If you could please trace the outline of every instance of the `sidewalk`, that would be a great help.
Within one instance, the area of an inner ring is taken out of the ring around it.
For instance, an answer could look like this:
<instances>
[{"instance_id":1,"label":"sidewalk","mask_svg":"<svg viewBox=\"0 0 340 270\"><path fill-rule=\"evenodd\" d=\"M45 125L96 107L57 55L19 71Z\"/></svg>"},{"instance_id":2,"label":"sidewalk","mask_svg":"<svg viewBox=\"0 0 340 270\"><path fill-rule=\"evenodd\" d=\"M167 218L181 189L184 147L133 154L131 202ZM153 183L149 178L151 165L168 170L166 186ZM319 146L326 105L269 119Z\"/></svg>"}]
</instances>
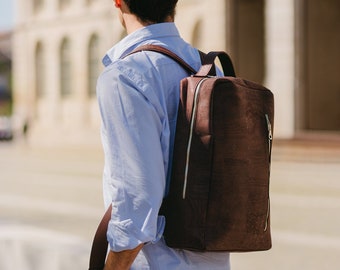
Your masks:
<instances>
[{"instance_id":1,"label":"sidewalk","mask_svg":"<svg viewBox=\"0 0 340 270\"><path fill-rule=\"evenodd\" d=\"M53 270L86 269L91 241L98 222L104 212L102 199L101 180L103 161L101 149L66 148L50 149L32 149L28 146L0 144L0 270L18 269L23 270ZM315 270L323 269L332 270L340 269L340 189L340 148L336 143L324 145L282 141L274 143L271 182L271 220L273 240L273 248L267 252L239 254L232 254L232 270L256 269L261 270L298 270L302 269Z\"/></svg>"},{"instance_id":2,"label":"sidewalk","mask_svg":"<svg viewBox=\"0 0 340 270\"><path fill-rule=\"evenodd\" d=\"M275 140L273 150L273 160L283 161L285 160L289 161L310 162L322 162L326 163L330 162L335 163L340 163L340 135L336 136L327 136L327 137L320 135L311 135L309 136L299 137L293 140Z\"/></svg>"}]
</instances>

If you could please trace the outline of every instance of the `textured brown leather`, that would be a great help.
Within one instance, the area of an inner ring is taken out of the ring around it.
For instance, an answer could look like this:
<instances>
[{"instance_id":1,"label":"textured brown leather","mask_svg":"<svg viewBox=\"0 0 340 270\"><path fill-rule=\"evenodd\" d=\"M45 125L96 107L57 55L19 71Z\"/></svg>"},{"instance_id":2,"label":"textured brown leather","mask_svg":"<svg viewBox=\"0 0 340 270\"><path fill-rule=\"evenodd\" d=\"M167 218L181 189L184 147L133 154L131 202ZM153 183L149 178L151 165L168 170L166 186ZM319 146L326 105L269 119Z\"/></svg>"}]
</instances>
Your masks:
<instances>
[{"instance_id":1,"label":"textured brown leather","mask_svg":"<svg viewBox=\"0 0 340 270\"><path fill-rule=\"evenodd\" d=\"M103 270L105 265L106 256L108 248L108 243L107 239L106 234L108 228L108 224L111 218L112 205L110 205L104 215L99 225L98 226L96 233L94 237L91 250L89 264L89 270Z\"/></svg>"},{"instance_id":2,"label":"textured brown leather","mask_svg":"<svg viewBox=\"0 0 340 270\"><path fill-rule=\"evenodd\" d=\"M196 118L192 120L193 101L195 92L199 84L211 70L211 61L219 54L217 53L200 69L198 77L194 76L186 78L181 82L181 99L178 116L170 191L168 196L164 201L160 212L166 216L165 239L169 247L206 251L254 251L267 250L271 248L271 242L269 208L269 187L271 143L266 114L272 126L274 114L274 100L271 91L258 84L234 77L208 78L201 83ZM184 186L185 170L190 123L195 120L194 131L191 145L187 185L185 200L182 195Z\"/></svg>"},{"instance_id":3,"label":"textured brown leather","mask_svg":"<svg viewBox=\"0 0 340 270\"><path fill-rule=\"evenodd\" d=\"M181 104L179 109L171 183L169 195L164 202L161 211L166 217L165 239L168 245L172 247L197 250L222 251L251 251L266 250L271 247L271 242L269 218L269 186L270 154L267 125L265 115L266 113L273 124L273 96L270 91L258 85L237 78L212 78L204 82L199 99L199 104L190 156L187 190L185 200L182 196L187 141L192 112L192 94L200 78L186 78L182 83Z\"/></svg>"}]
</instances>

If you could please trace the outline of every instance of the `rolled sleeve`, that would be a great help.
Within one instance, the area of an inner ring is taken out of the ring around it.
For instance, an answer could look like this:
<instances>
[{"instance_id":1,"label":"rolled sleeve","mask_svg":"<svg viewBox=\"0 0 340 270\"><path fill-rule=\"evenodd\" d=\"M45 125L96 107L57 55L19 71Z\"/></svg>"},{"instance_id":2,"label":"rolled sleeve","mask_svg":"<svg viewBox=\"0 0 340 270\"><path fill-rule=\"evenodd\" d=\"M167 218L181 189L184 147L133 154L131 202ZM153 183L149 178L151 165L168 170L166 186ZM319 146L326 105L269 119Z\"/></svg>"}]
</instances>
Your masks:
<instances>
[{"instance_id":1,"label":"rolled sleeve","mask_svg":"<svg viewBox=\"0 0 340 270\"><path fill-rule=\"evenodd\" d=\"M164 195L166 173L161 138L164 131L164 121L151 102L147 95L149 87L138 74L132 74L127 70L118 70L103 73L98 82L97 92L102 119L102 138L105 156L104 183L104 189L106 204L112 203L112 213L107 235L111 250L119 252L123 250L132 249L142 243L157 241L162 232L163 223L157 215Z\"/></svg>"},{"instance_id":2,"label":"rolled sleeve","mask_svg":"<svg viewBox=\"0 0 340 270\"><path fill-rule=\"evenodd\" d=\"M157 233L153 236L145 234L147 232L144 230L142 230L134 225L133 220L130 219L119 222L112 220L110 221L107 233L107 238L109 243L110 249L117 252L122 251L128 249L132 249L136 247L143 242L145 244L150 243L154 243L158 242L161 238L163 233L163 229L165 225L165 220L164 216L159 216L157 220L158 220ZM143 241L139 239L147 239Z\"/></svg>"}]
</instances>

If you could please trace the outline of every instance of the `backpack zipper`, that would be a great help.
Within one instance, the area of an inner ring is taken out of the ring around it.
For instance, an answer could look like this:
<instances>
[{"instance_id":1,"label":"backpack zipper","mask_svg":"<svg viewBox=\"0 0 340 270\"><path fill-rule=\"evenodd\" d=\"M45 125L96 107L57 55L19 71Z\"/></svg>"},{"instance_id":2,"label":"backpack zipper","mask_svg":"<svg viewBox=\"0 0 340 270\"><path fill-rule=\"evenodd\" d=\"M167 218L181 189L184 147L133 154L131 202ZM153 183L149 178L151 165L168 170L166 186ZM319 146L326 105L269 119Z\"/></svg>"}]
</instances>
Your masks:
<instances>
[{"instance_id":1,"label":"backpack zipper","mask_svg":"<svg viewBox=\"0 0 340 270\"><path fill-rule=\"evenodd\" d=\"M265 114L266 121L267 125L268 135L268 148L269 146L268 153L269 163L268 178L268 182L270 178L271 162L271 153L273 137L272 132L272 127L268 114ZM268 195L268 203L267 208L266 219L265 223L264 232L267 231L269 223L270 202L269 193Z\"/></svg>"},{"instance_id":2,"label":"backpack zipper","mask_svg":"<svg viewBox=\"0 0 340 270\"><path fill-rule=\"evenodd\" d=\"M271 150L273 137L272 134L272 129L271 122L270 122L268 114L265 114L266 121L267 125L268 133L268 139L269 153L268 151L269 155L269 159L271 156Z\"/></svg>"},{"instance_id":3,"label":"backpack zipper","mask_svg":"<svg viewBox=\"0 0 340 270\"><path fill-rule=\"evenodd\" d=\"M208 79L209 78L203 78L198 84L195 91L193 108L192 110L192 114L190 124L189 136L187 149L186 156L185 173L184 177L183 194L183 199L185 199L186 195L187 183L188 177L188 173L190 157L191 146L194 129L194 125L195 123L197 110L198 100L199 93L201 89L201 87L204 81Z\"/></svg>"}]
</instances>

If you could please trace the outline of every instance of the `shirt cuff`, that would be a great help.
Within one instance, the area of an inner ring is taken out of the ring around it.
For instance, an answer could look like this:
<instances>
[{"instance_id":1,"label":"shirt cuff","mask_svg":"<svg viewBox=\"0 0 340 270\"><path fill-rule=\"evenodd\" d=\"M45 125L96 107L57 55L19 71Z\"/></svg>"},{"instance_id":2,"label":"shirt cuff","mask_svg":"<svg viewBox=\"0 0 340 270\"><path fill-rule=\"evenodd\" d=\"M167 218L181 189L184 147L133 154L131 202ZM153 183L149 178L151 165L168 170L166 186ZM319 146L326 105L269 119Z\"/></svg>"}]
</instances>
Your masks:
<instances>
[{"instance_id":1,"label":"shirt cuff","mask_svg":"<svg viewBox=\"0 0 340 270\"><path fill-rule=\"evenodd\" d=\"M162 237L165 225L165 216L158 216L157 221L157 233L151 233L145 228L140 229L134 225L132 220L130 219L118 222L111 220L108 225L107 238L111 251L118 252L126 250L131 250L135 248L139 245L143 243L145 244L150 243L155 243L159 241Z\"/></svg>"}]
</instances>

